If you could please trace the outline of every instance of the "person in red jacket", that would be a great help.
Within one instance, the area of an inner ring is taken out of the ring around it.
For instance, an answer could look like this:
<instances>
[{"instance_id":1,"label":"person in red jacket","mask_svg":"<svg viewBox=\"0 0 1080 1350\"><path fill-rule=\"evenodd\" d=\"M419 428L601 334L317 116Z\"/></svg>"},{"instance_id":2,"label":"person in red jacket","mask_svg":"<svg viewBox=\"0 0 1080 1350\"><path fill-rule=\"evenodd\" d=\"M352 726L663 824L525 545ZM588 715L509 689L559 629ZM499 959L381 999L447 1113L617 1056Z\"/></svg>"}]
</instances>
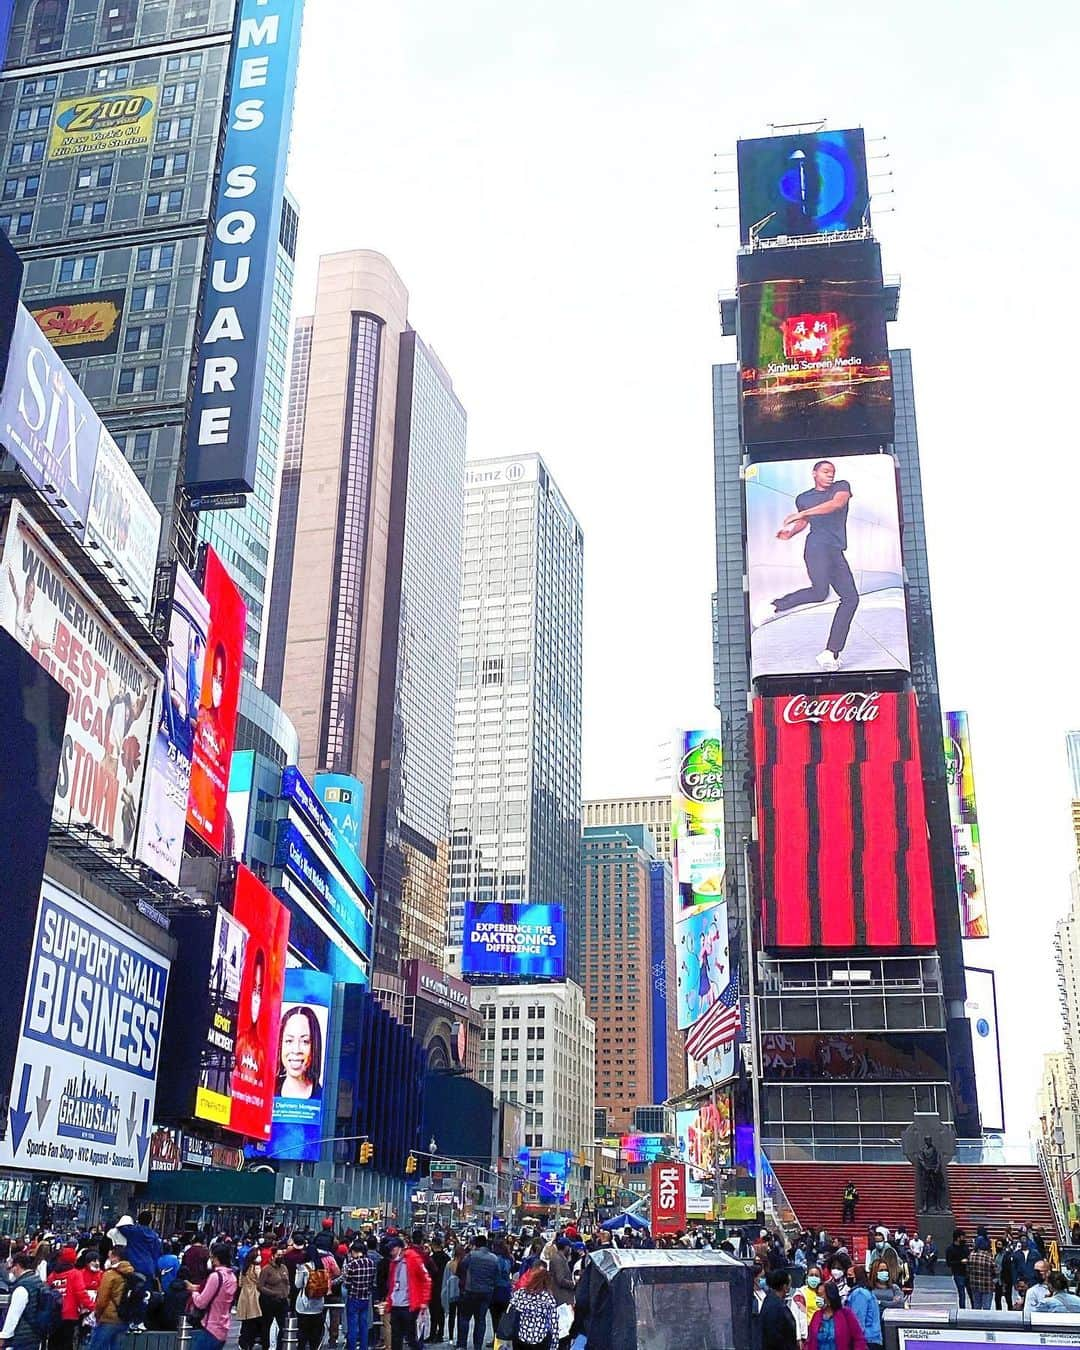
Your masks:
<instances>
[{"instance_id":1,"label":"person in red jacket","mask_svg":"<svg viewBox=\"0 0 1080 1350\"><path fill-rule=\"evenodd\" d=\"M424 1234L420 1229L412 1233L412 1244L406 1248L399 1234L389 1238L387 1244L390 1261L387 1284L387 1301L389 1308L391 1332L391 1350L401 1350L407 1345L410 1350L420 1350L421 1343L417 1331L417 1321L420 1311L427 1306L431 1292L431 1279L426 1266L423 1251Z\"/></svg>"},{"instance_id":2,"label":"person in red jacket","mask_svg":"<svg viewBox=\"0 0 1080 1350\"><path fill-rule=\"evenodd\" d=\"M830 1280L821 1290L822 1300L810 1323L805 1350L826 1350L867 1350L867 1344L862 1327L855 1313L844 1305L836 1284Z\"/></svg>"}]
</instances>

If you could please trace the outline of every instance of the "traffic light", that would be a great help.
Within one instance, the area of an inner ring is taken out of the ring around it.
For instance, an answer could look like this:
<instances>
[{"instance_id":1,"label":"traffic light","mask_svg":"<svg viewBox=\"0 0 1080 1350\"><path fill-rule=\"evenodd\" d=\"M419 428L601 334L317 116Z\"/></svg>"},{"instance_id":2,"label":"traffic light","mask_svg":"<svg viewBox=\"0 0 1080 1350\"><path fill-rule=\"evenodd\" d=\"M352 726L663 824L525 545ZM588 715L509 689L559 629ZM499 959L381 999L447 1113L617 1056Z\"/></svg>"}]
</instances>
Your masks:
<instances>
[{"instance_id":1,"label":"traffic light","mask_svg":"<svg viewBox=\"0 0 1080 1350\"><path fill-rule=\"evenodd\" d=\"M374 1152L373 1144L369 1141L365 1141L361 1143L359 1154L359 1161L361 1165L365 1165L370 1162Z\"/></svg>"},{"instance_id":2,"label":"traffic light","mask_svg":"<svg viewBox=\"0 0 1080 1350\"><path fill-rule=\"evenodd\" d=\"M417 1170L417 1161L415 1155L410 1152L405 1165L405 1171L407 1175L413 1175Z\"/></svg>"}]
</instances>

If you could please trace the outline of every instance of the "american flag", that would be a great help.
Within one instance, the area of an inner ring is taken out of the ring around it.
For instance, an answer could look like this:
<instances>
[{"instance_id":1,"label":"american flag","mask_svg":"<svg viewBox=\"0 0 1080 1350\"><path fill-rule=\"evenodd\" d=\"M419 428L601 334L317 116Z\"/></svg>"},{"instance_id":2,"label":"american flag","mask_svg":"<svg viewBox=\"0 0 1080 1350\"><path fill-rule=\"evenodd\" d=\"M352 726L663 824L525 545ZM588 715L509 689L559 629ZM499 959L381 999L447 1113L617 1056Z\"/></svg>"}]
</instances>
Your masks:
<instances>
[{"instance_id":1,"label":"american flag","mask_svg":"<svg viewBox=\"0 0 1080 1350\"><path fill-rule=\"evenodd\" d=\"M737 968L728 984L708 1010L691 1029L687 1037L686 1050L690 1057L699 1061L704 1059L709 1052L734 1041L741 1027L739 987L739 973Z\"/></svg>"}]
</instances>

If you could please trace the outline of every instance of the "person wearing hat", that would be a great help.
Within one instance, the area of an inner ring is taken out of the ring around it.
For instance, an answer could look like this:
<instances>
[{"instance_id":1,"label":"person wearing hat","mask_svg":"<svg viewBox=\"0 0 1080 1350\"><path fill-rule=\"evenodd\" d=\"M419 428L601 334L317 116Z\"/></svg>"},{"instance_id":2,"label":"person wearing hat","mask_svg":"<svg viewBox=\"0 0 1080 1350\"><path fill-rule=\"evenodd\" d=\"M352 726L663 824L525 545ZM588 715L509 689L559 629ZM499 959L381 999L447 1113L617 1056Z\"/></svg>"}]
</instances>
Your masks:
<instances>
[{"instance_id":1,"label":"person wearing hat","mask_svg":"<svg viewBox=\"0 0 1080 1350\"><path fill-rule=\"evenodd\" d=\"M410 1245L406 1246L399 1234L387 1240L390 1258L387 1286L387 1296L391 1333L391 1350L422 1350L417 1331L417 1321L420 1311L428 1305L431 1293L431 1280L420 1249L423 1242L423 1234L417 1229Z\"/></svg>"}]
</instances>

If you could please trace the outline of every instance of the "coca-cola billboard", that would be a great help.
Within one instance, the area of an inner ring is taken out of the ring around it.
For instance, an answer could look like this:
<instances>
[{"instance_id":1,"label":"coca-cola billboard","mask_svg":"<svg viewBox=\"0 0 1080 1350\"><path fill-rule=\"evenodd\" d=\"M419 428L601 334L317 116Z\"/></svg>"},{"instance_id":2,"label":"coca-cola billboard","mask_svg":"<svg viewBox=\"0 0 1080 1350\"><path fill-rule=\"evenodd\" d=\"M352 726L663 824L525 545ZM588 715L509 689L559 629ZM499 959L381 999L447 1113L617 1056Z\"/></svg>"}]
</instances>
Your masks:
<instances>
[{"instance_id":1,"label":"coca-cola billboard","mask_svg":"<svg viewBox=\"0 0 1080 1350\"><path fill-rule=\"evenodd\" d=\"M671 1162L656 1162L651 1166L651 1228L653 1235L671 1234L683 1231L686 1225L686 1169L684 1164Z\"/></svg>"},{"instance_id":2,"label":"coca-cola billboard","mask_svg":"<svg viewBox=\"0 0 1080 1350\"><path fill-rule=\"evenodd\" d=\"M754 700L754 735L762 940L766 948L905 948L933 946L936 938L916 697L912 692L813 691Z\"/></svg>"}]
</instances>

